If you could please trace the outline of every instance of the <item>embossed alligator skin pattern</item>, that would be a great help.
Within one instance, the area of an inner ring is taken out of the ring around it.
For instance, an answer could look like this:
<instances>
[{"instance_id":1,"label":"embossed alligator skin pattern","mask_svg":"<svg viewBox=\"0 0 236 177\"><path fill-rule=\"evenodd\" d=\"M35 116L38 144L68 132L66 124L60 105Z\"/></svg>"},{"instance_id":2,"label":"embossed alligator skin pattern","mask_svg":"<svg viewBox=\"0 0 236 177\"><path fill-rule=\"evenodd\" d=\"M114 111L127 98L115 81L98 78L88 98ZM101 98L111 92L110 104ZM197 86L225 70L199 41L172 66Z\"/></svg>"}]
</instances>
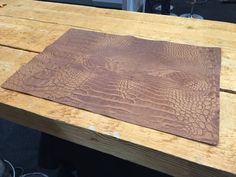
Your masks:
<instances>
[{"instance_id":1,"label":"embossed alligator skin pattern","mask_svg":"<svg viewBox=\"0 0 236 177\"><path fill-rule=\"evenodd\" d=\"M70 30L19 70L2 85L5 88L21 92L90 111L124 121L187 138L215 145L218 143L219 127L219 86L221 55L219 48L212 48L192 46L161 41L154 41L141 39L129 36L122 36L106 34L73 29Z\"/></svg>"}]
</instances>

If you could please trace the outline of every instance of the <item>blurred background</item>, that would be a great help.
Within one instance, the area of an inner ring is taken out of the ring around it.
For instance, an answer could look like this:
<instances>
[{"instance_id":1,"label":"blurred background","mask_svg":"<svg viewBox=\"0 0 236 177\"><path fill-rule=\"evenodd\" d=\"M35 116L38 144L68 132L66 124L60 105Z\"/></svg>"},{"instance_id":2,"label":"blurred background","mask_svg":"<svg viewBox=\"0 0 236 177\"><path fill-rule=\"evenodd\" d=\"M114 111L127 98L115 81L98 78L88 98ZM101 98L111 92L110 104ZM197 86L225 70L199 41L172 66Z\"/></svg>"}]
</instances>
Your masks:
<instances>
[{"instance_id":1,"label":"blurred background","mask_svg":"<svg viewBox=\"0 0 236 177\"><path fill-rule=\"evenodd\" d=\"M171 15L181 16L181 15L192 12L191 11L192 8L194 14L198 14L205 19L221 21L228 22L236 23L236 0L50 0L56 2L76 4L107 8L121 9L125 10L134 11L144 11L147 13L152 13L161 14L161 4L164 4L168 10L168 3L172 4L170 10ZM193 10L192 6L194 7Z\"/></svg>"}]
</instances>

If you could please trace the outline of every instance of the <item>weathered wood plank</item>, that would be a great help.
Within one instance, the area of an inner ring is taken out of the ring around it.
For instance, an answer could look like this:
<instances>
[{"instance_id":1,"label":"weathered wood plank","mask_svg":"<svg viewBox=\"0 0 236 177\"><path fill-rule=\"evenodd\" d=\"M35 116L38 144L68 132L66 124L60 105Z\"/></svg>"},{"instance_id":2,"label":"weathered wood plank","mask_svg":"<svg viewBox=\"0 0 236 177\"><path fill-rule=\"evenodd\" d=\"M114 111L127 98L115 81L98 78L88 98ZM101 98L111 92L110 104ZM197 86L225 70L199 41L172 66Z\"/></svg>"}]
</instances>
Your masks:
<instances>
[{"instance_id":1,"label":"weathered wood plank","mask_svg":"<svg viewBox=\"0 0 236 177\"><path fill-rule=\"evenodd\" d=\"M176 176L232 176L224 172L236 173L236 108L236 95L221 92L220 97L221 110L220 115L220 142L218 146L214 147L156 131L119 121L85 111L73 108L48 101L17 93L0 89L0 114L5 118L20 123L24 125L44 131L63 138L119 157ZM0 44L6 46L18 48L30 51L40 52L67 30L72 27L123 35L133 35L139 37L150 39L171 41L181 43L205 46L213 46L222 48L222 57L221 88L235 93L236 89L236 47L236 25L228 23L177 18L154 15L144 15L140 13L131 13L119 11L52 3L27 0L22 1L10 0L0 0L8 5L0 9ZM19 50L12 49L5 47L0 47L0 84L17 70L22 64L27 62L37 54ZM217 170L226 171L221 173Z\"/></svg>"},{"instance_id":2,"label":"weathered wood plank","mask_svg":"<svg viewBox=\"0 0 236 177\"><path fill-rule=\"evenodd\" d=\"M145 38L150 38L158 40L165 40L196 45L213 46L233 49L236 45L236 32L235 25L227 23L221 23L222 26L226 26L225 30L219 28L219 22L215 25L210 21L204 21L194 20L172 17L165 17L157 15L142 15L141 17L139 13L118 12L120 13L119 19L114 17L117 12L116 10L110 11L114 13L101 13L101 9L77 6L77 12L74 6L64 6L52 3L36 2L30 0L26 0L20 3L9 5L0 11L0 15L18 18L28 19L50 23L53 23L85 28L93 30L125 35L133 35ZM136 17L137 13L140 18Z\"/></svg>"},{"instance_id":3,"label":"weathered wood plank","mask_svg":"<svg viewBox=\"0 0 236 177\"><path fill-rule=\"evenodd\" d=\"M134 125L82 110L26 95L6 90L0 88L0 110L1 116L9 120L34 128L41 130L62 138L105 152L130 161L176 176L215 176L232 176L224 172L236 173L236 165L235 167L236 158L235 154L236 150L236 108L236 95L221 92L220 97L221 110L220 115L220 141L218 146L211 146L153 130ZM0 47L0 57L1 61L0 70L0 84L5 80L23 64L28 62L37 54L24 51L12 49L5 47ZM222 170L226 172L217 171Z\"/></svg>"},{"instance_id":4,"label":"weathered wood plank","mask_svg":"<svg viewBox=\"0 0 236 177\"><path fill-rule=\"evenodd\" d=\"M9 17L4 17L0 16L0 27L1 25L0 32L0 45L4 45L23 49L32 51L41 52L45 47L53 42L66 31L70 28L70 26L60 25L27 20L23 19L17 19ZM228 49L222 48L222 59L221 78L220 87L225 90L236 91L236 51Z\"/></svg>"}]
</instances>

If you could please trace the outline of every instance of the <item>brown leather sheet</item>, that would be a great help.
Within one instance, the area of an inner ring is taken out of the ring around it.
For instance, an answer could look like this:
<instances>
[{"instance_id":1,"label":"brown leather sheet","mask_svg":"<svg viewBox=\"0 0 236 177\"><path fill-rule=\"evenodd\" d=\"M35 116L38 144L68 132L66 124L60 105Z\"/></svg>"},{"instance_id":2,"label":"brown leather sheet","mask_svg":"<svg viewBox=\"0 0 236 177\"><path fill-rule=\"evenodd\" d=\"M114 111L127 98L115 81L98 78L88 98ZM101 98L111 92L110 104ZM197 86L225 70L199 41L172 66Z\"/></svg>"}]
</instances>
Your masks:
<instances>
[{"instance_id":1,"label":"brown leather sheet","mask_svg":"<svg viewBox=\"0 0 236 177\"><path fill-rule=\"evenodd\" d=\"M50 100L60 103L83 109L124 121L146 127L214 145L218 144L219 126L219 86L221 55L219 48L212 48L192 46L161 41L154 41L141 39L129 36L122 36L71 29L64 35L25 65L11 77L1 86L4 88L14 90Z\"/></svg>"}]
</instances>

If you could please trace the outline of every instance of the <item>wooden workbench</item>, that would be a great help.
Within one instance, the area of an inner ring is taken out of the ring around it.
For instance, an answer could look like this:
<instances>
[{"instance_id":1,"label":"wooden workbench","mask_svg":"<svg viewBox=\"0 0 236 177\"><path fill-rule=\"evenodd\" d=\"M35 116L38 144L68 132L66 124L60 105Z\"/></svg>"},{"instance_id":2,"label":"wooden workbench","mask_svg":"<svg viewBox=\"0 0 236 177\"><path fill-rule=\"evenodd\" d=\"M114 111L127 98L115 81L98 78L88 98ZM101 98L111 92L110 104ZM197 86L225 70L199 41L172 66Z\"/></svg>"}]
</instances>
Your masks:
<instances>
[{"instance_id":1,"label":"wooden workbench","mask_svg":"<svg viewBox=\"0 0 236 177\"><path fill-rule=\"evenodd\" d=\"M177 177L207 177L236 176L236 25L234 24L210 21L206 21L137 13L88 7L52 3L29 0L0 0L0 3L7 3L6 7L0 8L0 85L17 70L45 48L71 27L104 32L113 34L132 35L143 38L159 40L163 40L196 45L222 47L222 58L220 104L220 143L216 146L212 146L146 128L141 127L82 110L11 91L0 88L0 117L65 139L136 163Z\"/></svg>"}]
</instances>

